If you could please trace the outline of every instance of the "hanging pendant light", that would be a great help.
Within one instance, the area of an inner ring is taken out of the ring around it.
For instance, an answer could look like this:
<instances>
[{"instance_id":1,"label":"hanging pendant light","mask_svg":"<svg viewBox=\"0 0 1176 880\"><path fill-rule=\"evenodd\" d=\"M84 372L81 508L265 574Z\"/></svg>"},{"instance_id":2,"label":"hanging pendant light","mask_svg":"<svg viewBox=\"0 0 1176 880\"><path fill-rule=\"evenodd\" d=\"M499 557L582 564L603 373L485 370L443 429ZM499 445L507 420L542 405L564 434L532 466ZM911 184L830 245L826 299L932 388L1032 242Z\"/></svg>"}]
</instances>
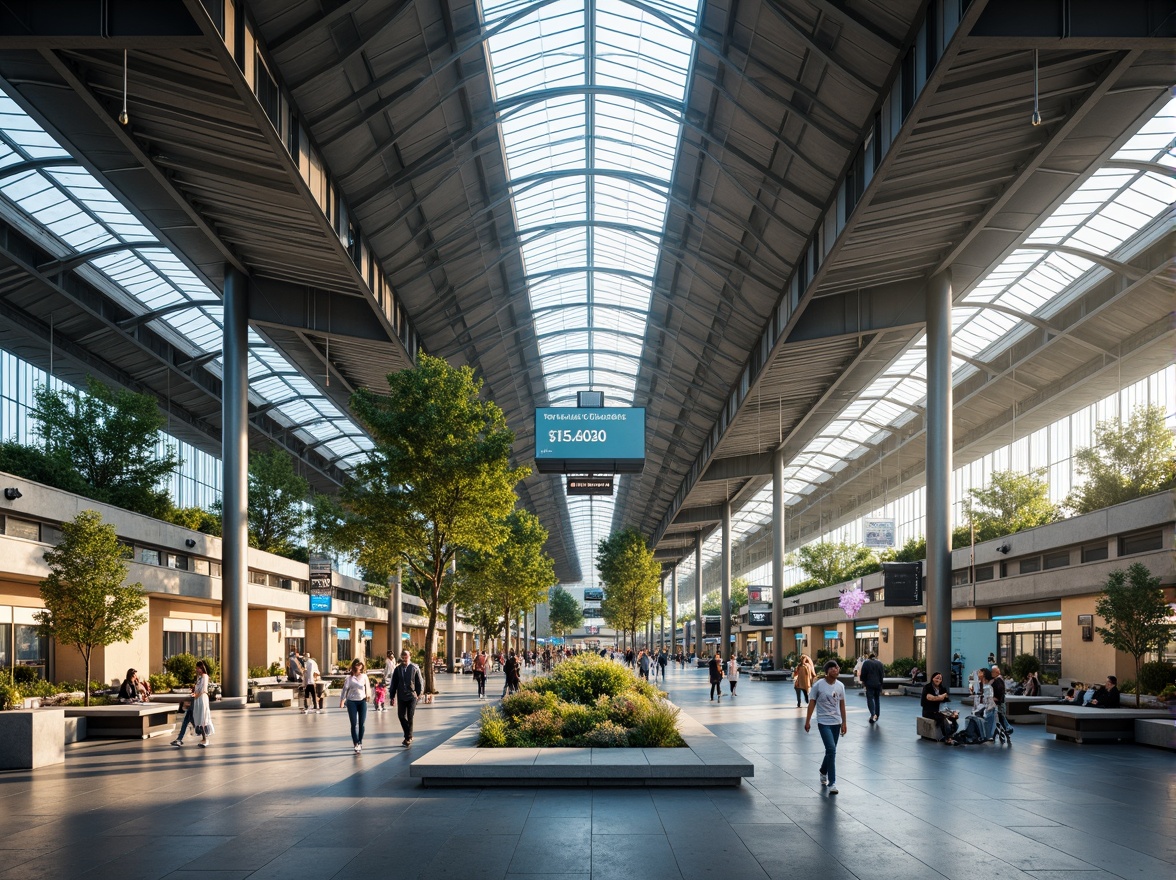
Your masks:
<instances>
[{"instance_id":1,"label":"hanging pendant light","mask_svg":"<svg viewBox=\"0 0 1176 880\"><path fill-rule=\"evenodd\" d=\"M1034 48L1033 87L1033 109L1031 117L1031 125L1038 126L1042 124L1042 118L1039 107L1039 81L1038 50Z\"/></svg>"},{"instance_id":2,"label":"hanging pendant light","mask_svg":"<svg viewBox=\"0 0 1176 880\"><path fill-rule=\"evenodd\" d=\"M127 109L127 79L128 51L124 49L123 91L122 109L118 117L119 124L123 126L127 126L129 122L129 117Z\"/></svg>"}]
</instances>

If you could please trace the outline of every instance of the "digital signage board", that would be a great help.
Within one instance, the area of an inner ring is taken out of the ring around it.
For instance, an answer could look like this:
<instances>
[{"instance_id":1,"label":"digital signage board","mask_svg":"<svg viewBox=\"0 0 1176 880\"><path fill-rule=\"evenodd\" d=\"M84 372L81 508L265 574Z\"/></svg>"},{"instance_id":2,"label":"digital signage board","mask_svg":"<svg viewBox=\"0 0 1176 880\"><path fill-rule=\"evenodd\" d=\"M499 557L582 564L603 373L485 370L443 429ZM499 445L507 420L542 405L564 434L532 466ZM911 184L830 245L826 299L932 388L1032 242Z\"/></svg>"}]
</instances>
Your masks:
<instances>
[{"instance_id":1,"label":"digital signage board","mask_svg":"<svg viewBox=\"0 0 1176 880\"><path fill-rule=\"evenodd\" d=\"M311 557L309 564L309 588L310 600L309 611L331 612L332 608L333 589L332 576L332 562L329 557Z\"/></svg>"},{"instance_id":2,"label":"digital signage board","mask_svg":"<svg viewBox=\"0 0 1176 880\"><path fill-rule=\"evenodd\" d=\"M541 473L602 474L639 473L643 470L645 455L645 408L618 407L536 408L535 417L536 470Z\"/></svg>"},{"instance_id":3,"label":"digital signage board","mask_svg":"<svg viewBox=\"0 0 1176 880\"><path fill-rule=\"evenodd\" d=\"M884 605L888 607L902 607L917 606L923 604L923 586L922 563L918 562L908 563L883 563L884 585L885 594Z\"/></svg>"}]
</instances>

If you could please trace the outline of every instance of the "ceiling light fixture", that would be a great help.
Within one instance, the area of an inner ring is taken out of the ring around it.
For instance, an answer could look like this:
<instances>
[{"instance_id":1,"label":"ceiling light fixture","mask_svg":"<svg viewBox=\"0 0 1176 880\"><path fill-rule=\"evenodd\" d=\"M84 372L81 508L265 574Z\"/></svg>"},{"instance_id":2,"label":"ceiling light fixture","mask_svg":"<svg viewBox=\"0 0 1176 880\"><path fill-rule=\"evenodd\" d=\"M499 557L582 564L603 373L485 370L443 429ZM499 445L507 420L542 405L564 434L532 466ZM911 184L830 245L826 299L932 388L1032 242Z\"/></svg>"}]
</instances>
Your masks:
<instances>
[{"instance_id":1,"label":"ceiling light fixture","mask_svg":"<svg viewBox=\"0 0 1176 880\"><path fill-rule=\"evenodd\" d=\"M1039 108L1039 79L1038 50L1034 48L1033 53L1034 60L1033 71L1033 96L1034 102L1033 111L1031 117L1031 125L1038 126L1042 124L1042 117Z\"/></svg>"},{"instance_id":2,"label":"ceiling light fixture","mask_svg":"<svg viewBox=\"0 0 1176 880\"><path fill-rule=\"evenodd\" d=\"M127 126L129 122L129 117L127 109L127 78L128 56L128 50L124 49L123 91L123 100L121 112L119 113L118 120L120 125Z\"/></svg>"}]
</instances>

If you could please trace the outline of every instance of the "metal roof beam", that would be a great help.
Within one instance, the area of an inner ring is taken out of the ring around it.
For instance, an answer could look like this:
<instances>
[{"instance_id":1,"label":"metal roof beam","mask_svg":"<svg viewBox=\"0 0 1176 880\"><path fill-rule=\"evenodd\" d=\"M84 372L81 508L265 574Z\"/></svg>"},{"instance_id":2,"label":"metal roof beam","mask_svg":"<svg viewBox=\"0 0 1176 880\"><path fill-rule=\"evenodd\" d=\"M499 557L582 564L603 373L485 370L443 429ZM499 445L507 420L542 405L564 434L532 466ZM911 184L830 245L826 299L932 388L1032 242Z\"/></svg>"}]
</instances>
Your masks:
<instances>
[{"instance_id":1,"label":"metal roof beam","mask_svg":"<svg viewBox=\"0 0 1176 880\"><path fill-rule=\"evenodd\" d=\"M6 0L0 7L0 49L115 49L187 47L204 43L204 35L182 0L94 0L90 2L50 3L43 0Z\"/></svg>"},{"instance_id":2,"label":"metal roof beam","mask_svg":"<svg viewBox=\"0 0 1176 880\"><path fill-rule=\"evenodd\" d=\"M847 336L857 336L874 333L884 330L917 328L925 325L925 284L920 281L859 290L811 299L788 336L787 343L791 344Z\"/></svg>"},{"instance_id":3,"label":"metal roof beam","mask_svg":"<svg viewBox=\"0 0 1176 880\"><path fill-rule=\"evenodd\" d=\"M1075 3L1070 0L1037 0L1033 3L1025 3L1020 0L989 0L967 37L970 44L989 47L1069 49L1076 48L1104 49L1109 46L1118 49L1170 48L1170 39L1176 35L1176 20L1171 3L1152 0L1117 0L1113 3Z\"/></svg>"},{"instance_id":4,"label":"metal roof beam","mask_svg":"<svg viewBox=\"0 0 1176 880\"><path fill-rule=\"evenodd\" d=\"M357 297L264 278L250 280L249 320L252 325L302 331L332 338L345 338L383 343L392 341L382 324L372 320L371 309L366 301Z\"/></svg>"},{"instance_id":5,"label":"metal roof beam","mask_svg":"<svg viewBox=\"0 0 1176 880\"><path fill-rule=\"evenodd\" d=\"M713 460L706 469L698 482L718 482L732 479L765 476L771 476L773 452L758 453Z\"/></svg>"}]
</instances>

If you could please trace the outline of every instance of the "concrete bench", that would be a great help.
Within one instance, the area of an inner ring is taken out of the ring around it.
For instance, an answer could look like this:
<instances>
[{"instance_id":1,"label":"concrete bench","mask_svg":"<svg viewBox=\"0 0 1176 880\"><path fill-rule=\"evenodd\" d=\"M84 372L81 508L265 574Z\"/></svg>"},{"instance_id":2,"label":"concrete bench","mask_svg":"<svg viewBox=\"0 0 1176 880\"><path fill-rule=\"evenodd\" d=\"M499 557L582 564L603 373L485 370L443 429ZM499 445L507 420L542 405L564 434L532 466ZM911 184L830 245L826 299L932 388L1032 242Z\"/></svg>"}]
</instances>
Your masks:
<instances>
[{"instance_id":1,"label":"concrete bench","mask_svg":"<svg viewBox=\"0 0 1176 880\"><path fill-rule=\"evenodd\" d=\"M935 720L935 719L918 716L916 719L916 728L918 736L938 742L941 740L941 732Z\"/></svg>"},{"instance_id":2,"label":"concrete bench","mask_svg":"<svg viewBox=\"0 0 1176 880\"><path fill-rule=\"evenodd\" d=\"M290 689L273 688L262 690L256 693L256 701L259 706L263 708L284 707L288 708L292 706L294 695L294 691Z\"/></svg>"},{"instance_id":3,"label":"concrete bench","mask_svg":"<svg viewBox=\"0 0 1176 880\"><path fill-rule=\"evenodd\" d=\"M1176 720L1170 719L1156 719L1135 719L1134 724L1135 743L1172 750L1176 750Z\"/></svg>"},{"instance_id":4,"label":"concrete bench","mask_svg":"<svg viewBox=\"0 0 1176 880\"><path fill-rule=\"evenodd\" d=\"M45 709L21 709L0 712L0 770L29 770L64 762L65 731L66 710L49 708Z\"/></svg>"},{"instance_id":5,"label":"concrete bench","mask_svg":"<svg viewBox=\"0 0 1176 880\"><path fill-rule=\"evenodd\" d=\"M750 677L754 680L763 681L788 682L792 681L792 670L770 670L766 671L758 670L750 673Z\"/></svg>"},{"instance_id":6,"label":"concrete bench","mask_svg":"<svg viewBox=\"0 0 1176 880\"><path fill-rule=\"evenodd\" d=\"M69 707L64 710L66 718L85 718L87 722L87 737L139 738L143 739L173 733L175 726L176 706L165 703L148 703L83 707Z\"/></svg>"},{"instance_id":7,"label":"concrete bench","mask_svg":"<svg viewBox=\"0 0 1176 880\"><path fill-rule=\"evenodd\" d=\"M1135 720L1170 719L1169 713L1165 710L1105 709L1054 704L1050 705L1033 705L1029 707L1030 711L1044 715L1046 719L1046 732L1054 734L1057 739L1083 744L1089 742L1135 741Z\"/></svg>"},{"instance_id":8,"label":"concrete bench","mask_svg":"<svg viewBox=\"0 0 1176 880\"><path fill-rule=\"evenodd\" d=\"M1024 724L1040 724L1045 722L1045 716L1029 711L1033 705L1058 705L1056 698L1045 696L1023 696L1007 695L1005 699L1005 716L1011 723Z\"/></svg>"}]
</instances>

